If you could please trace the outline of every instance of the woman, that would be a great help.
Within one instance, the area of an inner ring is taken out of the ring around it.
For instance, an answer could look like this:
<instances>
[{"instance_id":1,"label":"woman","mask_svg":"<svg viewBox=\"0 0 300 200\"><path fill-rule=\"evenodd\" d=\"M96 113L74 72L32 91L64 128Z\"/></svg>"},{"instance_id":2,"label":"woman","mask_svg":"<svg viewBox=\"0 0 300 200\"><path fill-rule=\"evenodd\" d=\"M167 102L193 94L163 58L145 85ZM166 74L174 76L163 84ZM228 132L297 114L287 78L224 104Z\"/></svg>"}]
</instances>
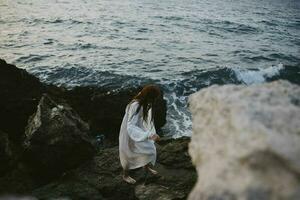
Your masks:
<instances>
[{"instance_id":1,"label":"woman","mask_svg":"<svg viewBox=\"0 0 300 200\"><path fill-rule=\"evenodd\" d=\"M129 176L128 171L131 169L142 167L146 170L153 174L157 174L157 171L150 168L149 164L155 165L156 159L156 150L154 142L160 139L156 132L154 125L154 116L152 110L153 105L157 99L161 94L160 90L157 86L153 85L148 85L143 88L133 99L127 106L123 119L120 130L119 139L119 151L120 159L123 170L123 180L133 185L136 182L133 178Z\"/></svg>"}]
</instances>

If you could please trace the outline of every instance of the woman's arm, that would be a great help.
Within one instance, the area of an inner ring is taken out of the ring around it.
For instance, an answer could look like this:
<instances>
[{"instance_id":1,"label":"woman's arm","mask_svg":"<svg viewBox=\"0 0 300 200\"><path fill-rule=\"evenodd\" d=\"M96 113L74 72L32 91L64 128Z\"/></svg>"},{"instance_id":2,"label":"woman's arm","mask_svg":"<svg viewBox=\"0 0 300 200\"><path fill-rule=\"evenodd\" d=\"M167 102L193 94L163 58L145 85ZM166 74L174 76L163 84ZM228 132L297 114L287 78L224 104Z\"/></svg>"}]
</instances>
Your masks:
<instances>
[{"instance_id":1,"label":"woman's arm","mask_svg":"<svg viewBox=\"0 0 300 200\"><path fill-rule=\"evenodd\" d=\"M138 107L138 103L136 102L134 102L130 104L128 112L127 131L131 139L138 142L147 140L151 134L151 131L145 131L141 128L138 125L138 121L140 116L136 112Z\"/></svg>"},{"instance_id":2,"label":"woman's arm","mask_svg":"<svg viewBox=\"0 0 300 200\"><path fill-rule=\"evenodd\" d=\"M154 123L152 119L152 108L150 108L148 114L147 122L147 126L150 131L150 134L149 139L156 141L157 141L161 138L157 135Z\"/></svg>"},{"instance_id":3,"label":"woman's arm","mask_svg":"<svg viewBox=\"0 0 300 200\"><path fill-rule=\"evenodd\" d=\"M148 126L147 124L149 131L150 129L151 135L157 134L156 133L156 131L154 123L152 119L152 108L150 108L148 114L148 120L147 118L148 122Z\"/></svg>"}]
</instances>

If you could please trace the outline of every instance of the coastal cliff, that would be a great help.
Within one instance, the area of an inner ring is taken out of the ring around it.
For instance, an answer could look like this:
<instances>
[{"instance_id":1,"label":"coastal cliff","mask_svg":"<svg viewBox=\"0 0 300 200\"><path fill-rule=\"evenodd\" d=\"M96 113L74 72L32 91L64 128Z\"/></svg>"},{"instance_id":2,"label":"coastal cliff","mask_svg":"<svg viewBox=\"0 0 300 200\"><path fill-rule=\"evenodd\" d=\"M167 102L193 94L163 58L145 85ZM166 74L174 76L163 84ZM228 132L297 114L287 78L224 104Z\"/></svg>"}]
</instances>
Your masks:
<instances>
[{"instance_id":1,"label":"coastal cliff","mask_svg":"<svg viewBox=\"0 0 300 200\"><path fill-rule=\"evenodd\" d=\"M190 96L189 100L193 123L193 134L189 148L189 152L196 167L199 178L195 187L189 196L189 200L224 199L245 199L249 200L256 199L300 199L300 164L299 160L300 150L300 87L285 81L276 81L269 83L247 86L228 85L224 86L213 86L202 90Z\"/></svg>"}]
</instances>

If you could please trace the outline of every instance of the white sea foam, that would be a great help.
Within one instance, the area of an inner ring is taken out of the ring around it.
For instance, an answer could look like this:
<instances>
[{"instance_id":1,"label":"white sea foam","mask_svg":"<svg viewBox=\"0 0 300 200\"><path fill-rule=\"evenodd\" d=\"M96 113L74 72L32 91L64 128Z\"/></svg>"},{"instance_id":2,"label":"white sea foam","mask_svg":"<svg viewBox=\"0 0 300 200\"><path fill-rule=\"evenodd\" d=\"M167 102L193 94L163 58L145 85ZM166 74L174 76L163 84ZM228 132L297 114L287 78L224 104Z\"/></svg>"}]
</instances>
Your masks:
<instances>
[{"instance_id":1,"label":"white sea foam","mask_svg":"<svg viewBox=\"0 0 300 200\"><path fill-rule=\"evenodd\" d=\"M280 64L276 66L272 66L264 69L254 69L256 70L250 69L232 68L238 80L248 85L253 84L262 83L266 81L266 78L270 78L274 76L279 75L281 69L282 70L284 65Z\"/></svg>"},{"instance_id":2,"label":"white sea foam","mask_svg":"<svg viewBox=\"0 0 300 200\"><path fill-rule=\"evenodd\" d=\"M166 98L168 107L167 112L167 123L165 127L164 128L164 132L168 135L172 136L174 138L178 138L184 136L191 136L192 128L191 130L192 124L190 114L186 106L183 106L187 104L187 96L179 96L174 92L170 92L172 93L166 94Z\"/></svg>"},{"instance_id":3,"label":"white sea foam","mask_svg":"<svg viewBox=\"0 0 300 200\"><path fill-rule=\"evenodd\" d=\"M174 138L185 136L191 136L192 128L192 123L190 113L187 107L187 96L181 96L182 94L180 90L183 87L178 83L184 80L180 80L175 83L171 88L169 88L170 92L166 94L167 104L168 106L167 123L164 129L169 134ZM235 83L243 83L247 85L263 83L267 81L267 79L275 76L280 75L280 71L285 67L281 64L262 69L255 69L229 68L235 77L236 79ZM224 79L228 78L228 83L224 83L226 84L231 83L232 79L229 80L230 74L224 74ZM196 92L196 87L192 88L189 88L189 93L192 91ZM212 75L208 75L207 78L209 82ZM197 80L200 81L208 81L204 79L205 80ZM216 75L218 72L216 69ZM209 83L208 86L213 83ZM174 92L179 89L179 91Z\"/></svg>"}]
</instances>

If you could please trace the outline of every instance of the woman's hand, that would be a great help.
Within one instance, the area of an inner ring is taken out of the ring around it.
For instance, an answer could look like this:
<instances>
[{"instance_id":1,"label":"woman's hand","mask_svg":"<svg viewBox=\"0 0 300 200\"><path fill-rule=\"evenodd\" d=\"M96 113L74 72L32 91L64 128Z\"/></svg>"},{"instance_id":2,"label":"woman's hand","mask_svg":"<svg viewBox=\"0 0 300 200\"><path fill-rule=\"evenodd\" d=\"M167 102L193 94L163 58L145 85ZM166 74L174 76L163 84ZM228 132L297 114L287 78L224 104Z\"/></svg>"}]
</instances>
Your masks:
<instances>
[{"instance_id":1,"label":"woman's hand","mask_svg":"<svg viewBox=\"0 0 300 200\"><path fill-rule=\"evenodd\" d=\"M151 140L158 141L160 139L159 135L155 134L152 135L148 138Z\"/></svg>"}]
</instances>

